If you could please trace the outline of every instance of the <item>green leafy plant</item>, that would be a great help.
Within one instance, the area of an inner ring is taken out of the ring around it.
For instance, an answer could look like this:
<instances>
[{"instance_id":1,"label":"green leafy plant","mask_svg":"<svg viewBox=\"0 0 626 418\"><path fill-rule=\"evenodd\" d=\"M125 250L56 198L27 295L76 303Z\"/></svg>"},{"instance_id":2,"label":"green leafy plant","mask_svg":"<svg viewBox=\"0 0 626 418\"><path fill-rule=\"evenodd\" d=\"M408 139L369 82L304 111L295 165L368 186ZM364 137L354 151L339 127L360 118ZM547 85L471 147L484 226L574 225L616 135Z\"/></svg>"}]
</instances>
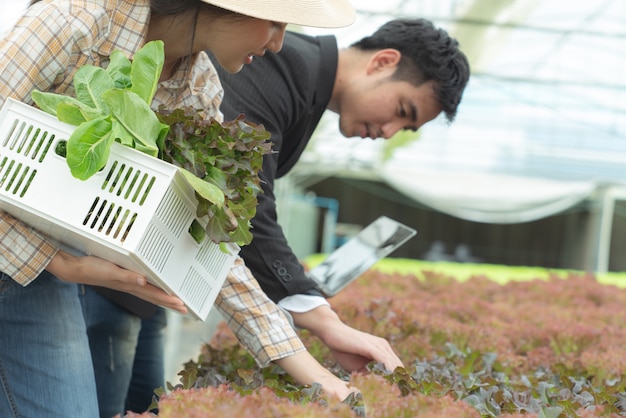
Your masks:
<instances>
[{"instance_id":1,"label":"green leafy plant","mask_svg":"<svg viewBox=\"0 0 626 418\"><path fill-rule=\"evenodd\" d=\"M106 69L97 66L85 65L78 69L73 80L76 97L34 90L32 97L37 106L48 113L55 115L59 120L77 126L67 142L66 159L73 176L84 181L103 168L108 159L113 141L135 148L154 157L158 156L158 145L168 131L168 126L160 122L150 107L162 69L164 60L163 41L154 41L148 43L136 53L132 63L119 51L114 51L111 56L111 65Z\"/></svg>"},{"instance_id":2,"label":"green leafy plant","mask_svg":"<svg viewBox=\"0 0 626 418\"><path fill-rule=\"evenodd\" d=\"M262 126L246 122L242 116L235 120L221 124L216 119L204 120L197 110L189 108L154 112L150 106L156 92L164 61L164 46L162 41L153 41L145 44L135 55L132 62L120 50L113 51L106 69L89 65L78 68L73 80L75 97L34 90L31 95L38 107L62 121L77 126L65 145L63 152L72 175L81 180L86 180L103 168L108 161L111 145L115 141L176 165L193 189L199 202L196 214L198 218L209 217L205 223L194 222L190 228L191 235L200 243L207 235L215 243L230 242L245 245L251 241L250 221L255 214L257 202L256 195L261 191L258 173L261 168L263 155L271 152L270 135Z\"/></svg>"},{"instance_id":3,"label":"green leafy plant","mask_svg":"<svg viewBox=\"0 0 626 418\"><path fill-rule=\"evenodd\" d=\"M234 241L240 243L248 243L252 240L249 221L255 215L258 202L256 196L261 190L258 173L261 169L264 155L271 152L270 134L260 125L244 121L243 115L232 121L220 123L214 119L206 120L195 109L189 108L170 112L160 109L158 113L159 120L170 127L162 149L162 159L183 168L183 172L192 186L199 182L215 186L225 203L221 205L212 204L218 196L198 196L197 217L208 216L209 220L206 231L215 242ZM196 187L196 195L209 190Z\"/></svg>"}]
</instances>

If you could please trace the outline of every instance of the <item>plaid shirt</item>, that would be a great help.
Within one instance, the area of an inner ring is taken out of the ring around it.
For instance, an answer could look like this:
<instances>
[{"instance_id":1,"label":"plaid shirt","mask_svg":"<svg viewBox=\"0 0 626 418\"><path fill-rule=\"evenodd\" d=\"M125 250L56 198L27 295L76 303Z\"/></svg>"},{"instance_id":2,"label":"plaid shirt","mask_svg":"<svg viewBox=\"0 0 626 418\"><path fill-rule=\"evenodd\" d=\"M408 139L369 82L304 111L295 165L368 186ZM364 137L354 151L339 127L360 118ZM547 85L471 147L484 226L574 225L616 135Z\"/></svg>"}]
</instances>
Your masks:
<instances>
[{"instance_id":1,"label":"plaid shirt","mask_svg":"<svg viewBox=\"0 0 626 418\"><path fill-rule=\"evenodd\" d=\"M119 49L130 58L145 43L150 13L149 0L102 0L96 4L87 0L56 0L40 2L29 8L24 15L0 41L0 105L9 97L32 104L30 95L33 89L73 95L72 79L77 69L83 65L107 66L112 50ZM280 309L268 299L240 258L233 268L216 302L218 308L238 338L255 357L256 362L263 366L274 360L303 351L304 347ZM204 110L205 115L223 119L219 109L223 93L216 71L206 53L202 52L182 61L171 79L160 83L153 104L154 109L162 104L169 108L188 106ZM33 281L45 268L59 249L43 235L0 210L0 270L24 286Z\"/></svg>"}]
</instances>

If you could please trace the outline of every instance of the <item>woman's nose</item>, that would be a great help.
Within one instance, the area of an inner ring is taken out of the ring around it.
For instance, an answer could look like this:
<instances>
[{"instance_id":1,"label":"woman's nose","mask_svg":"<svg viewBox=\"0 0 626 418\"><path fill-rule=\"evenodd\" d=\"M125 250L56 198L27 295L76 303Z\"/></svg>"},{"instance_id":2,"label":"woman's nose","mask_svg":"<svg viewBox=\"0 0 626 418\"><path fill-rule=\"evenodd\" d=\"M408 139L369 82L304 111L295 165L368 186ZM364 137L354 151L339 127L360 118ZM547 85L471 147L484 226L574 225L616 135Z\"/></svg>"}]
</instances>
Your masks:
<instances>
[{"instance_id":1,"label":"woman's nose","mask_svg":"<svg viewBox=\"0 0 626 418\"><path fill-rule=\"evenodd\" d=\"M287 27L282 27L281 29L277 29L274 33L267 46L267 50L268 49L273 52L278 52L282 49L286 28Z\"/></svg>"}]
</instances>

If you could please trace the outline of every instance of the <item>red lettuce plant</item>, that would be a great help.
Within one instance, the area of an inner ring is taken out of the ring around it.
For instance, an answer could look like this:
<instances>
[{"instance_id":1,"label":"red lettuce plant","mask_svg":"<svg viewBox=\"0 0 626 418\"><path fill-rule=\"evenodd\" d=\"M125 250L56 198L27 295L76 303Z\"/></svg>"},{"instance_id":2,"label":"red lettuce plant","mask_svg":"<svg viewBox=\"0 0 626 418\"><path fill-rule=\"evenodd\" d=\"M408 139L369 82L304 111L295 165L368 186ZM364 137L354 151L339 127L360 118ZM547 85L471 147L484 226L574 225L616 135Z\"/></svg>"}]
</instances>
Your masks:
<instances>
[{"instance_id":1,"label":"red lettuce plant","mask_svg":"<svg viewBox=\"0 0 626 418\"><path fill-rule=\"evenodd\" d=\"M208 236L215 242L235 242L241 245L249 244L252 239L250 220L254 217L258 203L257 196L262 191L258 174L262 167L263 156L271 152L270 134L261 126L245 120L243 115L234 120L220 123L214 119L206 120L198 112L191 108L168 111L161 109L157 112L158 120L170 128L160 148L162 159L182 168L184 173L192 173L185 178L193 185L202 184L195 188L198 201L197 216L201 218L207 215L209 220L206 229ZM213 199L203 198L202 189L207 183L215 186L221 194L222 204L215 204Z\"/></svg>"},{"instance_id":2,"label":"red lettuce plant","mask_svg":"<svg viewBox=\"0 0 626 418\"><path fill-rule=\"evenodd\" d=\"M377 417L617 417L626 415L626 326L622 314L626 305L626 292L617 287L599 284L592 275L570 273L564 277L555 275L549 278L499 284L486 277L476 275L465 281L425 269L414 275L386 274L371 270L330 301L341 317L353 326L389 339L407 367L387 374L377 363L370 364L369 373L348 375L337 368L327 349L312 335L302 331L302 337L309 349L320 361L361 390L368 416ZM210 405L229 402L236 393L256 405L255 416L315 417L320 416L344 416L345 412L316 387L300 388L278 367L258 369L225 326L221 326L211 342L203 347L198 361L190 361L181 373L181 382L161 398L159 405L198 403ZM278 398L286 410L271 409ZM159 416L173 416L164 408Z\"/></svg>"}]
</instances>

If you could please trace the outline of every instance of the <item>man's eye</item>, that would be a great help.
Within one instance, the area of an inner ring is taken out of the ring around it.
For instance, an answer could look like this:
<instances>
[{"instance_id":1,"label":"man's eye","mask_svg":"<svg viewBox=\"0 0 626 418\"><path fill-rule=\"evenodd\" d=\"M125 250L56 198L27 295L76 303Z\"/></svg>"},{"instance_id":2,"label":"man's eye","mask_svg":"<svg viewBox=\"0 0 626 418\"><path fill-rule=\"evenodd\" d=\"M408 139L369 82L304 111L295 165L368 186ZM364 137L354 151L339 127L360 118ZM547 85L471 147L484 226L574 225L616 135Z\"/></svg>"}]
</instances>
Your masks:
<instances>
[{"instance_id":1,"label":"man's eye","mask_svg":"<svg viewBox=\"0 0 626 418\"><path fill-rule=\"evenodd\" d=\"M399 111L399 116L402 117L406 117L406 112L404 106L405 105L400 104Z\"/></svg>"}]
</instances>

